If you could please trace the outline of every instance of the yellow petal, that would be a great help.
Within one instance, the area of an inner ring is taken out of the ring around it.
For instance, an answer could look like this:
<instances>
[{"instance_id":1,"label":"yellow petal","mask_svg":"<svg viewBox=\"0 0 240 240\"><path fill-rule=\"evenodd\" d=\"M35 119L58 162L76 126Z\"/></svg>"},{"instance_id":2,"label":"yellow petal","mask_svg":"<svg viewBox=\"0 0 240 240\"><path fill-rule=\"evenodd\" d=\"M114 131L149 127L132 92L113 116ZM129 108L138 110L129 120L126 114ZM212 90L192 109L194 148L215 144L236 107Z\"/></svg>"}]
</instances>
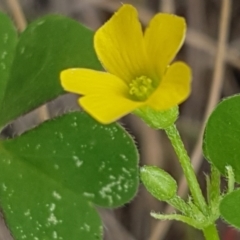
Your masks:
<instances>
[{"instance_id":1,"label":"yellow petal","mask_svg":"<svg viewBox=\"0 0 240 240\"><path fill-rule=\"evenodd\" d=\"M186 24L184 18L169 14L164 14L160 13L155 15L151 21L145 33L144 37L146 49L149 60L152 67L152 71L161 79L167 67L172 61L182 45L185 37L186 28Z\"/></svg>"},{"instance_id":2,"label":"yellow petal","mask_svg":"<svg viewBox=\"0 0 240 240\"><path fill-rule=\"evenodd\" d=\"M115 95L111 94L112 95L88 95L83 97L78 100L80 104L86 112L87 112L94 118L98 121L103 124L108 124L115 121L131 112L137 108L143 105L143 103L131 101L131 100L119 95Z\"/></svg>"},{"instance_id":3,"label":"yellow petal","mask_svg":"<svg viewBox=\"0 0 240 240\"><path fill-rule=\"evenodd\" d=\"M133 79L139 76L146 75L146 59L144 51L143 35L140 22L138 21L138 17L136 9L130 5L123 5L113 16L110 20L101 27L96 33L94 39L94 46L98 57L107 71L117 76L123 80L128 83Z\"/></svg>"},{"instance_id":4,"label":"yellow petal","mask_svg":"<svg viewBox=\"0 0 240 240\"><path fill-rule=\"evenodd\" d=\"M182 62L176 62L169 67L166 73L161 82L156 90L149 98L147 102L148 105L153 108L157 110L165 110L170 108L181 103L182 102L189 96L190 92L191 71L189 67L189 66Z\"/></svg>"},{"instance_id":5,"label":"yellow petal","mask_svg":"<svg viewBox=\"0 0 240 240\"><path fill-rule=\"evenodd\" d=\"M61 83L63 87L66 91L84 95L97 93L96 94L104 93L108 94L108 93L112 94L113 93L120 94L124 95L128 93L128 88L122 80L115 76L111 74L104 72L97 71L88 69L84 69L78 68L80 69L70 69L62 71L60 75Z\"/></svg>"}]
</instances>

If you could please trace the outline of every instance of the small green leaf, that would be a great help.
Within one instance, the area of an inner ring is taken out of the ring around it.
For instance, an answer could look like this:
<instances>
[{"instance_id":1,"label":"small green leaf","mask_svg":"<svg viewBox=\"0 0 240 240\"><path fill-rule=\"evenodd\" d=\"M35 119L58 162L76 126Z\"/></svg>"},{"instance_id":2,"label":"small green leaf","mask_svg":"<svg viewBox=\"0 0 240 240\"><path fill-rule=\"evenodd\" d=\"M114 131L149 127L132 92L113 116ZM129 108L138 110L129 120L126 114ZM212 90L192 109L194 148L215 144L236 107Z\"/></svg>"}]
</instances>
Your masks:
<instances>
[{"instance_id":1,"label":"small green leaf","mask_svg":"<svg viewBox=\"0 0 240 240\"><path fill-rule=\"evenodd\" d=\"M9 77L10 68L12 63L13 58L17 41L17 34L13 25L10 19L4 14L0 12L0 105L3 104L2 102L5 90L6 85Z\"/></svg>"},{"instance_id":2,"label":"small green leaf","mask_svg":"<svg viewBox=\"0 0 240 240\"><path fill-rule=\"evenodd\" d=\"M47 122L32 130L14 139L1 142L0 155L0 188L0 201L8 224L16 239L22 239L21 236L26 235L28 240L32 234L39 239L53 239L53 231L64 239L84 239L91 240L100 239L101 234L99 217L90 203L105 207L116 207L130 201L136 193L138 185L138 155L133 140L120 126L115 123L105 126L98 123L85 113L81 112L75 112Z\"/></svg>"},{"instance_id":3,"label":"small green leaf","mask_svg":"<svg viewBox=\"0 0 240 240\"><path fill-rule=\"evenodd\" d=\"M238 189L226 195L223 199L220 204L220 212L223 219L230 224L236 228L240 229L240 189Z\"/></svg>"},{"instance_id":4,"label":"small green leaf","mask_svg":"<svg viewBox=\"0 0 240 240\"><path fill-rule=\"evenodd\" d=\"M63 93L63 90L60 84L59 76L61 71L68 68L82 67L101 70L101 65L96 56L93 46L93 32L71 19L61 16L51 15L53 16L46 16L30 24L21 35L16 50L16 54L12 66L10 75L3 100L4 104L0 105L0 127L19 116L39 106Z\"/></svg>"},{"instance_id":5,"label":"small green leaf","mask_svg":"<svg viewBox=\"0 0 240 240\"><path fill-rule=\"evenodd\" d=\"M228 189L228 193L232 192L234 190L235 186L235 178L233 170L231 166L227 166L226 169L227 175Z\"/></svg>"},{"instance_id":6,"label":"small green leaf","mask_svg":"<svg viewBox=\"0 0 240 240\"><path fill-rule=\"evenodd\" d=\"M177 189L177 185L176 181L172 178L172 176L163 170L155 166L145 166L140 169L140 176L143 183L147 190L155 197L161 201L165 201L171 199L176 195Z\"/></svg>"},{"instance_id":7,"label":"small green leaf","mask_svg":"<svg viewBox=\"0 0 240 240\"><path fill-rule=\"evenodd\" d=\"M205 130L203 145L203 151L205 156L207 160L214 164L223 175L226 175L226 167L230 166L233 168L235 176L237 182L240 182L240 146L239 148L240 140L240 95L236 95L225 99L220 103L218 105L212 113L208 120L206 125Z\"/></svg>"}]
</instances>

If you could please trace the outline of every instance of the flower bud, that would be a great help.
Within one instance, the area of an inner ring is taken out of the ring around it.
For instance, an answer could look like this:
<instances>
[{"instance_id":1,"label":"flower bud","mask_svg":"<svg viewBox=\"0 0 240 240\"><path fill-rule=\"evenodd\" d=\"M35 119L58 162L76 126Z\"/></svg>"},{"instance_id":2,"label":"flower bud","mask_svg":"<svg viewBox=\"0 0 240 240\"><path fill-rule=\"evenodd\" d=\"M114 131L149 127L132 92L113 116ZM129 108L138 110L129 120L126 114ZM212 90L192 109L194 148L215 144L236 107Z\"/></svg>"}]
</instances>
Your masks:
<instances>
[{"instance_id":1,"label":"flower bud","mask_svg":"<svg viewBox=\"0 0 240 240\"><path fill-rule=\"evenodd\" d=\"M158 200L165 201L172 199L176 194L177 190L177 185L176 181L172 178L172 176L163 170L155 166L143 166L140 170L140 177L143 183L146 188L154 197L158 199Z\"/></svg>"}]
</instances>

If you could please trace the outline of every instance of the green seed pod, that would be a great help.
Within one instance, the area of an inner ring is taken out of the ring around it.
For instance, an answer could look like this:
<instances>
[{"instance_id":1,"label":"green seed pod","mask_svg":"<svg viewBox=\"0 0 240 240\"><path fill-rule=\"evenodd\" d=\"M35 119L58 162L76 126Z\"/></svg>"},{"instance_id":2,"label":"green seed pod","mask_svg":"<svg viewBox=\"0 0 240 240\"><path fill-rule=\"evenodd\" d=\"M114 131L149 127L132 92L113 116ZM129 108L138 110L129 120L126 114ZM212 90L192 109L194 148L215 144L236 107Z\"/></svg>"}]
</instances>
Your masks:
<instances>
[{"instance_id":1,"label":"green seed pod","mask_svg":"<svg viewBox=\"0 0 240 240\"><path fill-rule=\"evenodd\" d=\"M147 106L134 110L134 112L133 113L139 117L150 127L156 129L165 129L172 125L177 119L179 114L178 107L179 106L175 106L169 109L162 111L158 111L151 108Z\"/></svg>"},{"instance_id":2,"label":"green seed pod","mask_svg":"<svg viewBox=\"0 0 240 240\"><path fill-rule=\"evenodd\" d=\"M176 181L172 178L172 176L163 170L155 166L143 166L140 170L140 177L143 183L146 188L153 196L159 200L164 201L170 200L171 199L176 196L177 189L177 185Z\"/></svg>"}]
</instances>

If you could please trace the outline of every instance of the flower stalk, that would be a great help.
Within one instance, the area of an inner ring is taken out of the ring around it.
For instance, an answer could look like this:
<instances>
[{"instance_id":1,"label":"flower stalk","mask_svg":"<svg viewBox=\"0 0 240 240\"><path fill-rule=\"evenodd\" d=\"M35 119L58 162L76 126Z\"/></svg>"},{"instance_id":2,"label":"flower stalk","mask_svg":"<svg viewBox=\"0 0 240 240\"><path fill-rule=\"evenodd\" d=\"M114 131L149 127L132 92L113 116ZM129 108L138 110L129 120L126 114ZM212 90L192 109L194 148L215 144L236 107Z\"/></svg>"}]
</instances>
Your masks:
<instances>
[{"instance_id":1,"label":"flower stalk","mask_svg":"<svg viewBox=\"0 0 240 240\"><path fill-rule=\"evenodd\" d=\"M191 193L194 201L195 203L203 213L207 213L207 205L202 193L193 168L189 157L187 153L175 124L172 124L171 126L165 129L167 135L170 140L175 151L177 155L185 176Z\"/></svg>"},{"instance_id":2,"label":"flower stalk","mask_svg":"<svg viewBox=\"0 0 240 240\"><path fill-rule=\"evenodd\" d=\"M216 228L215 224L212 224L207 227L203 229L203 233L206 240L220 240L218 232Z\"/></svg>"}]
</instances>

